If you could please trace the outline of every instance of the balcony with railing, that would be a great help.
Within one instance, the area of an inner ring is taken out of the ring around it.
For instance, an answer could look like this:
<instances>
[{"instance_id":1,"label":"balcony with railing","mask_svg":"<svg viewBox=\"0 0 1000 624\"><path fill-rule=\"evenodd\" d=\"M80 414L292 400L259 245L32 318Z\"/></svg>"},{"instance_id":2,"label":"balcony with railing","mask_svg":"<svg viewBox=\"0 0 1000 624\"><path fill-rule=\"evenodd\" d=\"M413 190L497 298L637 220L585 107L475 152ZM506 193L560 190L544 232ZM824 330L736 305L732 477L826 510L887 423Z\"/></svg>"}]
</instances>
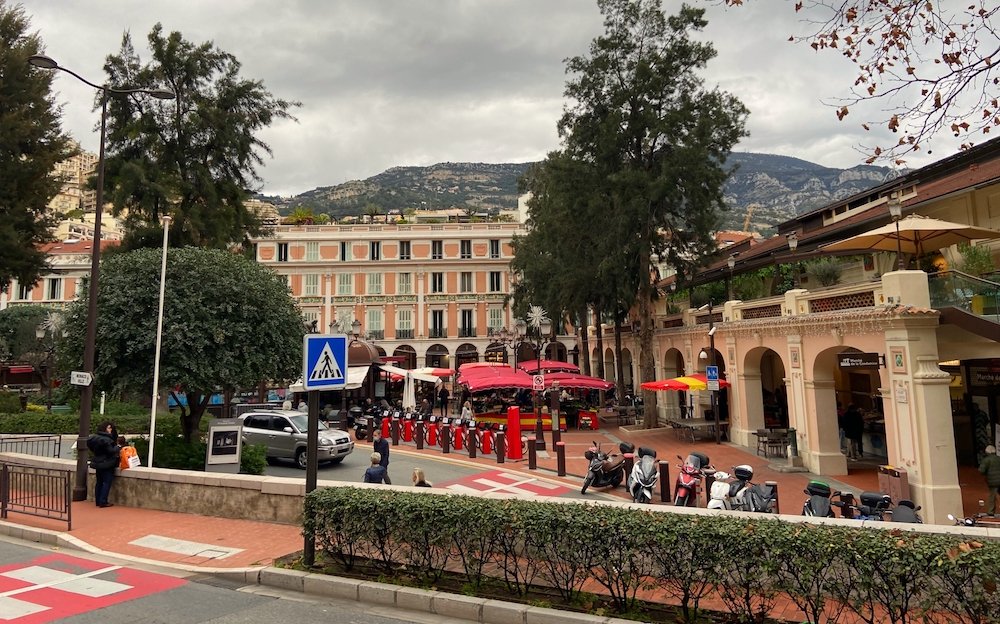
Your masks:
<instances>
[{"instance_id":1,"label":"balcony with railing","mask_svg":"<svg viewBox=\"0 0 1000 624\"><path fill-rule=\"evenodd\" d=\"M438 339L447 338L448 336L447 328L437 327L432 327L429 331L429 337Z\"/></svg>"},{"instance_id":2,"label":"balcony with railing","mask_svg":"<svg viewBox=\"0 0 1000 624\"><path fill-rule=\"evenodd\" d=\"M411 327L411 329L395 329L395 339L414 339L414 331Z\"/></svg>"},{"instance_id":3,"label":"balcony with railing","mask_svg":"<svg viewBox=\"0 0 1000 624\"><path fill-rule=\"evenodd\" d=\"M461 338L473 338L477 336L476 327L460 327L458 336Z\"/></svg>"}]
</instances>

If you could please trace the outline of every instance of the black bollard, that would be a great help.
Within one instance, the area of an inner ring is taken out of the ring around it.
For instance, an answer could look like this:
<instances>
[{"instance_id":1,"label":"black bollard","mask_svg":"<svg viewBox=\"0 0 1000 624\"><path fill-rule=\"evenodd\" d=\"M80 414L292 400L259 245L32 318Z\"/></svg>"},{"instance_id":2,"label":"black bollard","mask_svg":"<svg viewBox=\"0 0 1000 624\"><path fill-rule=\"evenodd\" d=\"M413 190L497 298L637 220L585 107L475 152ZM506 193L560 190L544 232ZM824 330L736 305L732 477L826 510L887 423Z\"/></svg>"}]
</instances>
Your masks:
<instances>
[{"instance_id":1,"label":"black bollard","mask_svg":"<svg viewBox=\"0 0 1000 624\"><path fill-rule=\"evenodd\" d=\"M390 425L391 441L393 446L399 446L400 429L400 421L398 417L392 417L390 421Z\"/></svg>"},{"instance_id":2,"label":"black bollard","mask_svg":"<svg viewBox=\"0 0 1000 624\"><path fill-rule=\"evenodd\" d=\"M775 481L766 481L765 485L771 488L773 493L774 501L774 513L779 515L780 511L778 492L778 483Z\"/></svg>"},{"instance_id":3,"label":"black bollard","mask_svg":"<svg viewBox=\"0 0 1000 624\"><path fill-rule=\"evenodd\" d=\"M468 428L466 435L466 446L468 451L469 457L473 459L476 458L478 441L477 432L477 428L473 426Z\"/></svg>"},{"instance_id":4,"label":"black bollard","mask_svg":"<svg viewBox=\"0 0 1000 624\"><path fill-rule=\"evenodd\" d=\"M529 470L535 470L537 466L537 462L536 437L534 436L526 437L528 450L528 466Z\"/></svg>"},{"instance_id":5,"label":"black bollard","mask_svg":"<svg viewBox=\"0 0 1000 624\"><path fill-rule=\"evenodd\" d=\"M506 449L506 435L498 435L495 440L495 448L497 460L497 464L501 464L505 463Z\"/></svg>"},{"instance_id":6,"label":"black bollard","mask_svg":"<svg viewBox=\"0 0 1000 624\"><path fill-rule=\"evenodd\" d=\"M634 453L624 453L624 469L625 479L623 483L627 484L628 480L632 473L634 466ZM626 484L625 487L629 487Z\"/></svg>"},{"instance_id":7,"label":"black bollard","mask_svg":"<svg viewBox=\"0 0 1000 624\"><path fill-rule=\"evenodd\" d=\"M664 460L658 461L659 468L660 494L661 502L667 503L671 501L669 466L669 462Z\"/></svg>"},{"instance_id":8,"label":"black bollard","mask_svg":"<svg viewBox=\"0 0 1000 624\"><path fill-rule=\"evenodd\" d=\"M557 458L557 475L562 477L566 476L565 442L560 441L555 443Z\"/></svg>"},{"instance_id":9,"label":"black bollard","mask_svg":"<svg viewBox=\"0 0 1000 624\"><path fill-rule=\"evenodd\" d=\"M451 448L451 429L450 425L445 424L439 429L440 441L443 454L450 454Z\"/></svg>"},{"instance_id":10,"label":"black bollard","mask_svg":"<svg viewBox=\"0 0 1000 624\"><path fill-rule=\"evenodd\" d=\"M415 424L414 433L417 450L422 450L424 447L424 423L422 420L418 420Z\"/></svg>"},{"instance_id":11,"label":"black bollard","mask_svg":"<svg viewBox=\"0 0 1000 624\"><path fill-rule=\"evenodd\" d=\"M706 508L711 495L710 494L712 486L715 480L714 473L710 474L706 474L704 478L704 484L705 499Z\"/></svg>"}]
</instances>

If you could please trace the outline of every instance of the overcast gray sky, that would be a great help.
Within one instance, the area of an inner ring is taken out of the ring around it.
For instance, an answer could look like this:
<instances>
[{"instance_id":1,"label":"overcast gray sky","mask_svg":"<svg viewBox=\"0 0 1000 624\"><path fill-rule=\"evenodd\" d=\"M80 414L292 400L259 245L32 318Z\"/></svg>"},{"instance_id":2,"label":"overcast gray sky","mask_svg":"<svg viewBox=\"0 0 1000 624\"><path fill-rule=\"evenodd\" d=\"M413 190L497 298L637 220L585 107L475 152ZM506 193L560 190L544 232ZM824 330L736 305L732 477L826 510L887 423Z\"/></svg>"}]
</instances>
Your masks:
<instances>
[{"instance_id":1,"label":"overcast gray sky","mask_svg":"<svg viewBox=\"0 0 1000 624\"><path fill-rule=\"evenodd\" d=\"M50 57L92 81L102 82L103 58L119 51L122 33L129 30L142 59L149 59L145 37L157 21L197 44L209 40L241 60L243 77L262 80L275 96L303 103L294 113L299 122L281 120L261 135L275 153L261 169L265 192L287 195L375 175L390 167L445 162L516 162L539 160L559 145L555 126L564 105L564 58L585 53L591 40L604 31L596 0L97 0L21 0ZM838 122L831 104L848 93L855 75L849 62L835 53L818 54L805 45L788 43L789 35L809 32L787 1L770 0L731 10L709 1L691 1L708 9L710 23L703 36L714 42L719 53L704 73L708 83L733 92L750 108L749 136L736 149L794 156L828 166L849 167L864 162L857 145L874 142L860 127L861 121L883 118L883 111L854 109L845 122ZM98 151L92 90L62 72L55 83L58 101L64 104L63 126L88 150ZM908 166L918 166L954 153L958 146L939 136L932 157L909 159ZM681 6L676 0L663 0L670 12Z\"/></svg>"}]
</instances>

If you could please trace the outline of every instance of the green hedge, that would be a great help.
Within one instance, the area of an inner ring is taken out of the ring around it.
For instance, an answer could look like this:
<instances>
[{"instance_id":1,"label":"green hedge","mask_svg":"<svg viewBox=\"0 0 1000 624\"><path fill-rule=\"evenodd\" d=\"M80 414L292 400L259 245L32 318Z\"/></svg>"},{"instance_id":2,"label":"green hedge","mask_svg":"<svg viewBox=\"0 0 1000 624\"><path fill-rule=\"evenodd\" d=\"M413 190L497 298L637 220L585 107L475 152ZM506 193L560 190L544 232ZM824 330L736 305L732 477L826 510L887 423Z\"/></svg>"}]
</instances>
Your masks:
<instances>
[{"instance_id":1,"label":"green hedge","mask_svg":"<svg viewBox=\"0 0 1000 624\"><path fill-rule=\"evenodd\" d=\"M78 433L79 421L79 413L41 412L30 411L21 413L0 413L0 433L19 434L47 434L74 435ZM119 432L124 435L133 435L149 433L149 414L134 414L111 417L93 412L91 416L91 432L95 431L98 424L103 420L110 420L115 424ZM176 415L169 418L176 419Z\"/></svg>"},{"instance_id":2,"label":"green hedge","mask_svg":"<svg viewBox=\"0 0 1000 624\"><path fill-rule=\"evenodd\" d=\"M835 621L846 612L865 622L964 622L980 624L1000 621L1000 543L897 530L789 523L766 517L745 519L722 515L694 516L589 504L490 499L338 486L310 492L305 501L305 531L316 536L317 546L347 570L373 564L386 576L403 567L431 587L446 569L461 570L473 590L498 576L509 593L524 597L532 585L555 587L567 605L579 602L587 583L599 583L621 613L635 613L638 590L655 589L680 604L686 622L698 621L701 598L717 594L739 622L760 622L784 593L814 622Z\"/></svg>"}]
</instances>

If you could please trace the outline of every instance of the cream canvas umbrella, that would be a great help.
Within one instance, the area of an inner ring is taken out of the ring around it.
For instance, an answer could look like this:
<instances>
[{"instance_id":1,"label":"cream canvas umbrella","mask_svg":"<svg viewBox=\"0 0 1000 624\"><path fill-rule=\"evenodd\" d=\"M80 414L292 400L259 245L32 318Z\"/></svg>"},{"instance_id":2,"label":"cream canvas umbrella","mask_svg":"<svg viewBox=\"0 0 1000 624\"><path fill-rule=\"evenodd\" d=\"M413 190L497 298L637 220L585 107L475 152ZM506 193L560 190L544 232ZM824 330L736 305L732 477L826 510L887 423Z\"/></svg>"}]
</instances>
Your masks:
<instances>
[{"instance_id":1,"label":"cream canvas umbrella","mask_svg":"<svg viewBox=\"0 0 1000 624\"><path fill-rule=\"evenodd\" d=\"M827 252L848 251L884 251L908 253L919 257L928 250L939 250L955 244L966 243L975 240L1000 238L1000 231L977 227L966 224L945 221L913 214L879 228L833 243L821 246L819 250Z\"/></svg>"}]
</instances>

